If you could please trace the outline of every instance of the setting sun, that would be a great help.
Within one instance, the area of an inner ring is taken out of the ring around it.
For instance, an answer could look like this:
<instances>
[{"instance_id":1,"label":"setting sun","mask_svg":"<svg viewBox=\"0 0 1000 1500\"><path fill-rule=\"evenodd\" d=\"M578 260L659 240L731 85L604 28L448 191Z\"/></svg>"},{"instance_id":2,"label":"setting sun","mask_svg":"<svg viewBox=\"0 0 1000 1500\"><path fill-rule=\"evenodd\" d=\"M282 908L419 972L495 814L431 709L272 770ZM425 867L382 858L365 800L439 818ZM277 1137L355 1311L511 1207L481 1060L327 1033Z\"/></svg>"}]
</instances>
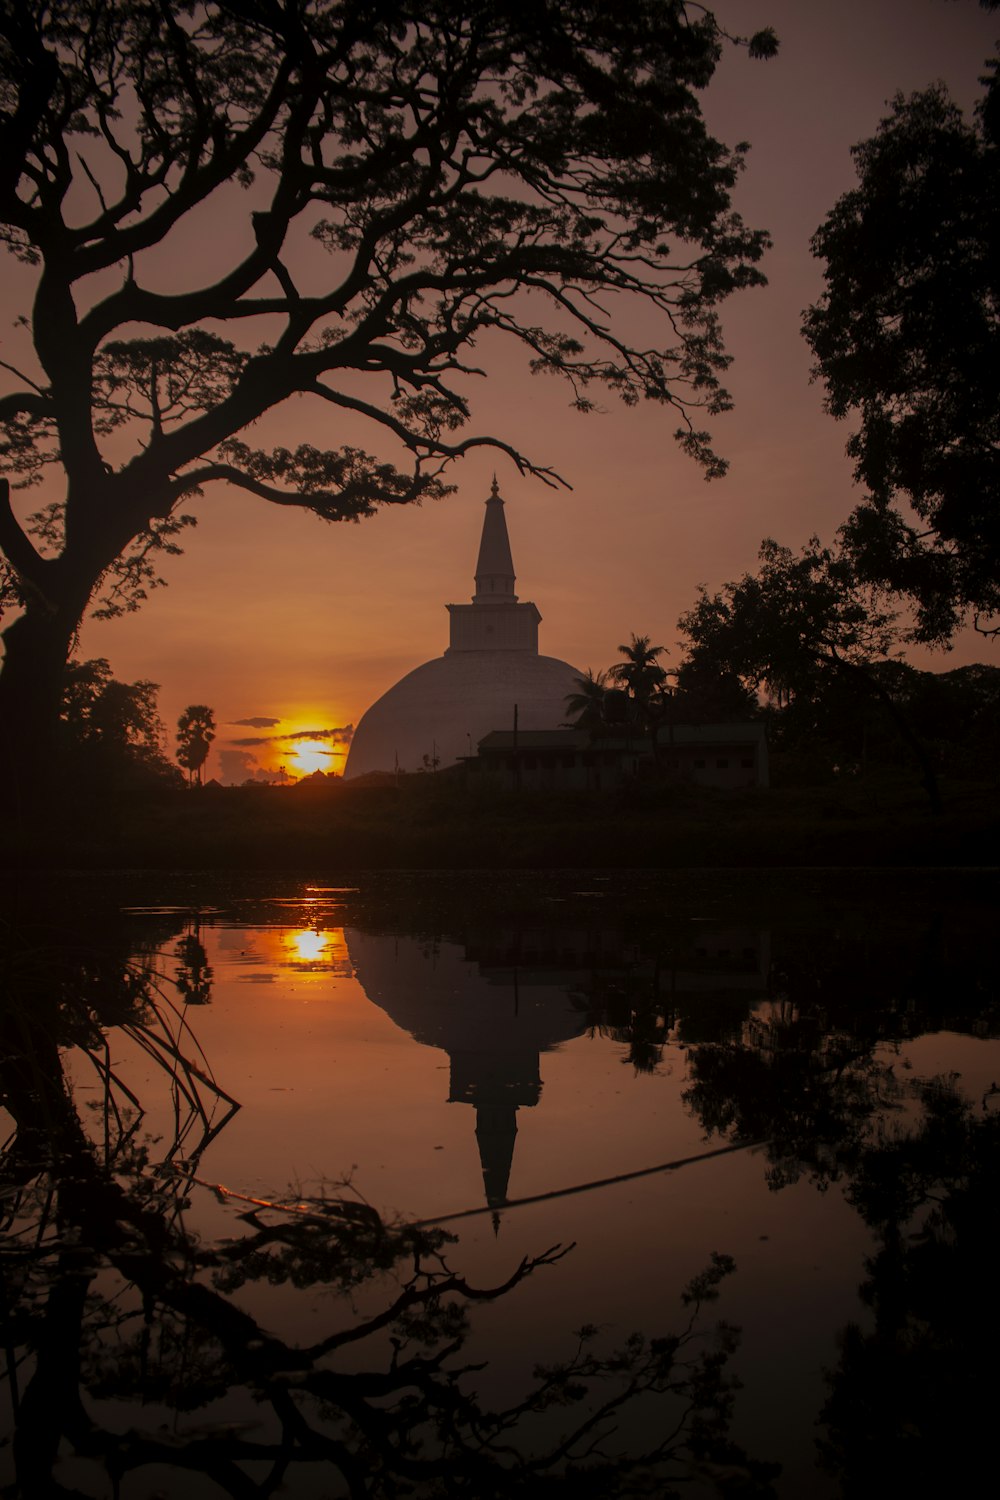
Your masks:
<instances>
[{"instance_id":1,"label":"setting sun","mask_svg":"<svg viewBox=\"0 0 1000 1500\"><path fill-rule=\"evenodd\" d=\"M286 758L286 767L292 773L300 776L309 775L317 771L329 772L333 769L333 752L319 740L304 740L297 744L292 754Z\"/></svg>"}]
</instances>

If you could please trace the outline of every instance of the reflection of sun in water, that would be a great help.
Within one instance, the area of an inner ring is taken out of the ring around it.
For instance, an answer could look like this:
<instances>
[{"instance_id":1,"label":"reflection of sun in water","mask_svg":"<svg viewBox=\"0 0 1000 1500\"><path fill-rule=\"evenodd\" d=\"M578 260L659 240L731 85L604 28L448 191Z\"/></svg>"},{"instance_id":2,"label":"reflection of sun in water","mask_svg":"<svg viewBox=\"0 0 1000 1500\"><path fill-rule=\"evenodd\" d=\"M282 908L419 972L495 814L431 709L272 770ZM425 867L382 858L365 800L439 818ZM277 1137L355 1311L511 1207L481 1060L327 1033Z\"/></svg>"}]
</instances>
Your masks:
<instances>
[{"instance_id":1,"label":"reflection of sun in water","mask_svg":"<svg viewBox=\"0 0 1000 1500\"><path fill-rule=\"evenodd\" d=\"M296 744L294 751L286 760L286 766L294 775L309 775L318 770L325 772L332 769L333 757L332 752L323 742L316 740L304 740Z\"/></svg>"},{"instance_id":2,"label":"reflection of sun in water","mask_svg":"<svg viewBox=\"0 0 1000 1500\"><path fill-rule=\"evenodd\" d=\"M314 963L322 960L331 944L331 933L312 930L288 932L286 939L291 949L291 956L301 962Z\"/></svg>"},{"instance_id":3,"label":"reflection of sun in water","mask_svg":"<svg viewBox=\"0 0 1000 1500\"><path fill-rule=\"evenodd\" d=\"M280 935L282 949L281 966L295 971L304 978L308 976L314 982L325 984L332 978L337 979L351 976L353 971L342 927L322 927L317 923L316 927L283 930Z\"/></svg>"}]
</instances>

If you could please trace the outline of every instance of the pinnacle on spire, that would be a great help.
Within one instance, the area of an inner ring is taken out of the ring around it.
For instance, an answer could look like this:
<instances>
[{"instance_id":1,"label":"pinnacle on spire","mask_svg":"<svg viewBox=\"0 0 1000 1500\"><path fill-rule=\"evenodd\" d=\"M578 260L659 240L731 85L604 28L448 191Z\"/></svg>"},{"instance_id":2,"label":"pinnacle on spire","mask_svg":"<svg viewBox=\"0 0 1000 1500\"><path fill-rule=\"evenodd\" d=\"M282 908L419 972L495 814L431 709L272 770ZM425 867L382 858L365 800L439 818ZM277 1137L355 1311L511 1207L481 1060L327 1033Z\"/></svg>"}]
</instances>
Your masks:
<instances>
[{"instance_id":1,"label":"pinnacle on spire","mask_svg":"<svg viewBox=\"0 0 1000 1500\"><path fill-rule=\"evenodd\" d=\"M517 597L514 592L515 576L504 510L504 502L500 496L498 483L494 473L490 495L487 499L481 541L475 575L476 589L473 602L498 604L517 603Z\"/></svg>"}]
</instances>

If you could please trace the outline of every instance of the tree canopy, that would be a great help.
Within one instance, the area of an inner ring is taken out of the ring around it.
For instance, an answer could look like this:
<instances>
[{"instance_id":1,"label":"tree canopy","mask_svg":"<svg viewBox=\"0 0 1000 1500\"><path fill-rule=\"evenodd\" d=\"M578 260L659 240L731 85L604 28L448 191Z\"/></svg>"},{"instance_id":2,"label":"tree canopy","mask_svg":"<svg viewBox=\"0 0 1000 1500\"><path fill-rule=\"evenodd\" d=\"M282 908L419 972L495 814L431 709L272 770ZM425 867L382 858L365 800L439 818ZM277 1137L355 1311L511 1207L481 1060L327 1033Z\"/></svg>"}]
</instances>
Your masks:
<instances>
[{"instance_id":1,"label":"tree canopy","mask_svg":"<svg viewBox=\"0 0 1000 1500\"><path fill-rule=\"evenodd\" d=\"M178 719L176 757L179 763L188 773L189 781L201 783L204 765L216 733L215 718L212 709L205 705L198 704L187 707Z\"/></svg>"},{"instance_id":2,"label":"tree canopy","mask_svg":"<svg viewBox=\"0 0 1000 1500\"><path fill-rule=\"evenodd\" d=\"M826 261L826 292L805 314L804 331L827 389L827 408L836 418L857 415L860 424L847 443L857 479L869 491L842 533L861 574L910 596L917 606L917 635L924 640L944 640L970 612L981 630L995 632L1000 609L1000 88L995 60L983 80L987 90L971 122L939 84L907 98L898 94L874 136L853 148L859 184L838 201L812 240L814 254Z\"/></svg>"},{"instance_id":3,"label":"tree canopy","mask_svg":"<svg viewBox=\"0 0 1000 1500\"><path fill-rule=\"evenodd\" d=\"M892 720L918 765L932 806L939 809L940 797L933 765L920 739L883 681L878 669L893 661L900 649L903 631L883 592L860 577L848 550L823 546L815 536L798 554L768 538L760 546L758 570L729 583L713 595L702 589L693 608L680 618L679 627L688 639L688 661L701 680L714 676L723 684L738 679L746 690L762 691L782 705L821 696L828 682L847 682L853 691L878 701Z\"/></svg>"},{"instance_id":4,"label":"tree canopy","mask_svg":"<svg viewBox=\"0 0 1000 1500\"><path fill-rule=\"evenodd\" d=\"M759 568L713 594L701 589L695 606L681 617L678 625L688 639L690 659L735 674L754 690L762 689L779 699L808 691L818 671L854 671L889 657L899 647L896 617L873 590L859 584L848 556L823 545L814 537L798 554L768 538L760 544Z\"/></svg>"},{"instance_id":5,"label":"tree canopy","mask_svg":"<svg viewBox=\"0 0 1000 1500\"><path fill-rule=\"evenodd\" d=\"M129 684L116 680L106 658L70 662L64 674L59 733L62 751L61 771L75 787L82 781L91 789L117 791L140 785L169 785L179 776L162 752L164 732L157 705L158 684L145 680Z\"/></svg>"},{"instance_id":6,"label":"tree canopy","mask_svg":"<svg viewBox=\"0 0 1000 1500\"><path fill-rule=\"evenodd\" d=\"M602 0L474 3L470 0L255 0L254 5L153 0L3 0L0 51L0 238L35 283L18 369L7 363L8 392L0 398L0 462L17 485L45 484L46 503L24 522L0 482L0 546L6 559L5 594L22 612L7 629L0 693L37 718L52 712L52 678L90 601L108 614L134 608L159 580L159 556L192 520L184 502L220 480L273 504L305 507L327 520L357 519L380 507L444 494L443 468L476 445L491 444L548 481L552 471L489 431L466 434L478 344L488 335L520 344L532 372L561 375L581 411L603 387L629 403L651 398L673 411L679 440L712 475L722 471L701 419L728 406L717 304L733 290L758 283L766 234L746 228L729 204L746 146L727 147L707 133L698 103L727 39L711 12L679 0L639 0L625 9ZM325 423L333 409L352 440L337 447L254 447L242 434L267 411L306 395ZM224 267L183 249L218 224L223 215L235 247ZM363 450L352 439L364 418L407 457L403 468ZM638 305L647 342L629 343L621 313ZM769 56L777 46L769 30L742 41L752 56Z\"/></svg>"}]
</instances>

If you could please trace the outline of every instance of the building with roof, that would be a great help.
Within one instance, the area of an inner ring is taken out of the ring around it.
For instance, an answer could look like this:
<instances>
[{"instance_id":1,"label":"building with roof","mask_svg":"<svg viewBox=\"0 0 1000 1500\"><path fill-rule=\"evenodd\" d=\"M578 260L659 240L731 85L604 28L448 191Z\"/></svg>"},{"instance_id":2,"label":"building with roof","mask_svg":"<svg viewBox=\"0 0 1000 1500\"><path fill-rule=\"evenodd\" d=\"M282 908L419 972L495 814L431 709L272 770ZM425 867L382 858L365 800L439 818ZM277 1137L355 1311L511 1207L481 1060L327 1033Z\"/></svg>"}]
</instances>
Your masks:
<instances>
[{"instance_id":1,"label":"building with roof","mask_svg":"<svg viewBox=\"0 0 1000 1500\"><path fill-rule=\"evenodd\" d=\"M538 625L542 617L534 603L520 601L514 590L516 581L503 502L495 477L486 507L475 575L475 592L470 603L449 604L450 642L444 654L414 669L393 686L366 711L356 727L344 774L349 779L374 771L416 771L435 764L445 769L470 753L491 730L513 725L516 706L520 730L556 730L566 716L566 698L575 691L580 670L563 661L538 654Z\"/></svg>"},{"instance_id":2,"label":"building with roof","mask_svg":"<svg viewBox=\"0 0 1000 1500\"><path fill-rule=\"evenodd\" d=\"M764 726L760 721L660 727L655 757L649 738L620 735L597 737L583 731L568 729L533 731L494 730L479 742L478 755L468 761L469 776L487 786L511 789L557 791L611 791L658 768L677 781L720 788L765 787L769 784L768 752Z\"/></svg>"}]
</instances>

